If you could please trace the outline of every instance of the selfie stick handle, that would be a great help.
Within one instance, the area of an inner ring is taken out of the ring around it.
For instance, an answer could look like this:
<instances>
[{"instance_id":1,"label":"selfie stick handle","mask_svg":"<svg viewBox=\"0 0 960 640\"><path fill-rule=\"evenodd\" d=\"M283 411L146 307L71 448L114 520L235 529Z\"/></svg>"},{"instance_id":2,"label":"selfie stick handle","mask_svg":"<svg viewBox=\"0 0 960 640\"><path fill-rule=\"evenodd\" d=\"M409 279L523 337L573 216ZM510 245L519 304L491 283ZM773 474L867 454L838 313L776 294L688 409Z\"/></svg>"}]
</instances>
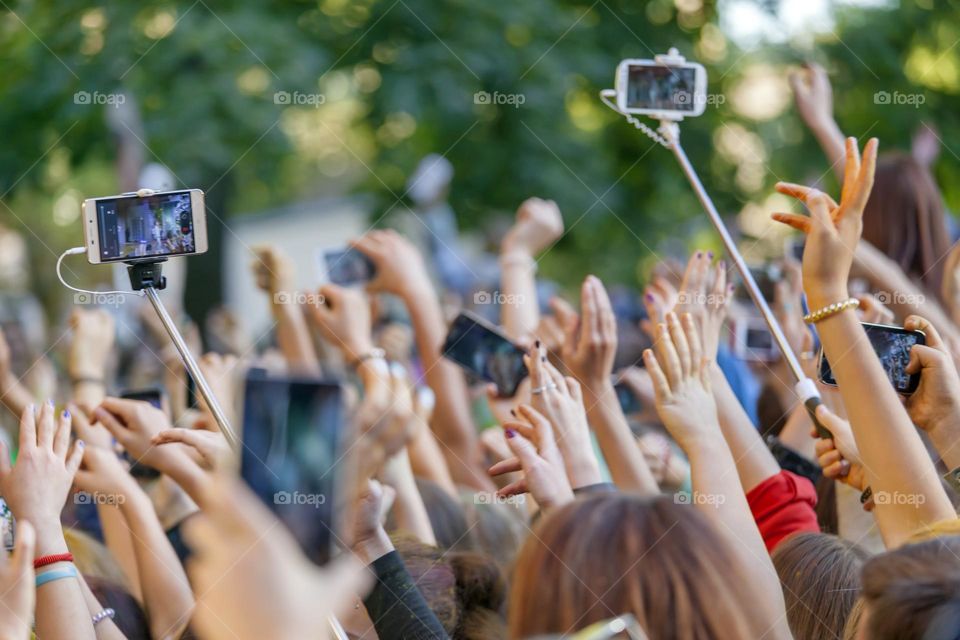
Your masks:
<instances>
[{"instance_id":1,"label":"selfie stick handle","mask_svg":"<svg viewBox=\"0 0 960 640\"><path fill-rule=\"evenodd\" d=\"M175 323L167 311L157 291L166 287L166 278L160 274L163 260L159 260L127 263L132 289L142 290L152 305L164 328L177 348L189 375L194 382L226 441L233 451L238 451L240 444L225 415Z\"/></svg>"},{"instance_id":2,"label":"selfie stick handle","mask_svg":"<svg viewBox=\"0 0 960 640\"><path fill-rule=\"evenodd\" d=\"M751 298L763 317L778 347L796 381L795 391L805 406L821 437L830 438L831 434L815 416L816 408L822 403L816 385L805 374L799 360L789 344L777 320L761 292L720 215L681 146L679 136L679 126L676 121L662 120L659 131L673 152L702 205L719 235L728 254L740 275Z\"/></svg>"}]
</instances>

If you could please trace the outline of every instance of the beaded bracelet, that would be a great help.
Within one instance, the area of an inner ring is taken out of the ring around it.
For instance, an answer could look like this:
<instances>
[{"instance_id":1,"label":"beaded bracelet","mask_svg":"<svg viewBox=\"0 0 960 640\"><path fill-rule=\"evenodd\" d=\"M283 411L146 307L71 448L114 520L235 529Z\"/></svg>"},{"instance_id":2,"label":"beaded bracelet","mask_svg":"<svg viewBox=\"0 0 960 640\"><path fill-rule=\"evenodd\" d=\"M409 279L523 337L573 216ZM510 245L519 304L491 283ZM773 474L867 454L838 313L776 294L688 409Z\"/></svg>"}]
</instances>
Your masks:
<instances>
[{"instance_id":1,"label":"beaded bracelet","mask_svg":"<svg viewBox=\"0 0 960 640\"><path fill-rule=\"evenodd\" d=\"M116 611L112 608L106 608L101 611L92 617L92 623L95 628L99 623L108 618L113 619L115 616Z\"/></svg>"},{"instance_id":2,"label":"beaded bracelet","mask_svg":"<svg viewBox=\"0 0 960 640\"><path fill-rule=\"evenodd\" d=\"M841 302L834 303L803 316L803 321L808 324L814 324L840 313L848 309L854 309L858 308L860 303L858 299L854 298L850 298Z\"/></svg>"}]
</instances>

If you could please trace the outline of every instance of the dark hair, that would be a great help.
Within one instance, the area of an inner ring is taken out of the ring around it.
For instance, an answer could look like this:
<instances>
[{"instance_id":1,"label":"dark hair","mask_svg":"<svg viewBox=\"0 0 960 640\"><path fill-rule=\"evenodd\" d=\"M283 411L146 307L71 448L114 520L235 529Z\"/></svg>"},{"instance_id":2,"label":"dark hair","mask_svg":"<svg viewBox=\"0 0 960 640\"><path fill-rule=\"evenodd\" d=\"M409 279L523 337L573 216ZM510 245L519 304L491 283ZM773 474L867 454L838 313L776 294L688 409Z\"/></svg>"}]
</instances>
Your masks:
<instances>
[{"instance_id":1,"label":"dark hair","mask_svg":"<svg viewBox=\"0 0 960 640\"><path fill-rule=\"evenodd\" d=\"M470 550L469 529L466 515L462 506L456 499L452 497L438 484L432 481L417 477L416 483L423 500L433 530L439 547L443 550ZM388 518L388 529L390 529L390 522Z\"/></svg>"},{"instance_id":2,"label":"dark hair","mask_svg":"<svg viewBox=\"0 0 960 640\"><path fill-rule=\"evenodd\" d=\"M833 535L814 533L799 533L781 542L771 556L782 586L789 626L796 640L816 640L841 637L847 620L859 596L861 568L869 556L865 550L853 543Z\"/></svg>"},{"instance_id":3,"label":"dark hair","mask_svg":"<svg viewBox=\"0 0 960 640\"><path fill-rule=\"evenodd\" d=\"M865 564L862 574L862 589L865 606L864 617L861 623L866 625L866 636L872 640L956 640L960 627L960 536L944 536L923 542L907 545L874 557Z\"/></svg>"},{"instance_id":4,"label":"dark hair","mask_svg":"<svg viewBox=\"0 0 960 640\"><path fill-rule=\"evenodd\" d=\"M906 274L926 287L930 292L940 296L943 271L943 258L950 250L950 242L941 195L930 171L908 154L896 152L882 154L877 162L874 185L863 215L863 238L898 264Z\"/></svg>"},{"instance_id":5,"label":"dark hair","mask_svg":"<svg viewBox=\"0 0 960 640\"><path fill-rule=\"evenodd\" d=\"M672 638L677 640L736 639L754 640L762 636L767 627L753 605L758 597L750 581L744 578L727 540L694 508L676 504L668 497L649 498L617 493L580 499L544 516L522 547L513 574L509 602L509 638L525 638L539 634L567 634L611 617L631 613L651 638Z\"/></svg>"}]
</instances>

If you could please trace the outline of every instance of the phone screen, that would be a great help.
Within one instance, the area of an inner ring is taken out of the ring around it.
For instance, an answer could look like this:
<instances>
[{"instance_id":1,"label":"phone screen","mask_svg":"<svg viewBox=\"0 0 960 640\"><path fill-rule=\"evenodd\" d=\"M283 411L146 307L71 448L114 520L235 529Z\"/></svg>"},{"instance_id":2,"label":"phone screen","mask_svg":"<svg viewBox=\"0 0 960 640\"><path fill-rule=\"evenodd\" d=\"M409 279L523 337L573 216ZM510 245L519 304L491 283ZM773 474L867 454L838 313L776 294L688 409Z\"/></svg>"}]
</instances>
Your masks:
<instances>
[{"instance_id":1,"label":"phone screen","mask_svg":"<svg viewBox=\"0 0 960 640\"><path fill-rule=\"evenodd\" d=\"M2 537L4 548L9 551L13 549L15 545L15 521L12 513L4 499L0 496L0 537Z\"/></svg>"},{"instance_id":2,"label":"phone screen","mask_svg":"<svg viewBox=\"0 0 960 640\"><path fill-rule=\"evenodd\" d=\"M343 286L350 286L365 283L372 279L375 274L375 265L364 253L352 248L325 252L324 258L328 280L332 283Z\"/></svg>"},{"instance_id":3,"label":"phone screen","mask_svg":"<svg viewBox=\"0 0 960 640\"><path fill-rule=\"evenodd\" d=\"M267 378L262 372L251 372L246 378L243 408L243 450L241 458L241 476L257 495L284 523L300 543L306 555L319 565L329 561L334 539L333 535L337 465L342 459L340 441L343 413L340 384L313 380Z\"/></svg>"},{"instance_id":4,"label":"phone screen","mask_svg":"<svg viewBox=\"0 0 960 640\"><path fill-rule=\"evenodd\" d=\"M635 109L681 111L695 111L696 69L691 67L679 67L632 65L628 68L626 98L628 108Z\"/></svg>"},{"instance_id":5,"label":"phone screen","mask_svg":"<svg viewBox=\"0 0 960 640\"><path fill-rule=\"evenodd\" d=\"M520 384L528 373L523 360L524 351L512 343L504 336L482 323L477 317L467 313L461 313L453 322L443 348L444 356L456 362L479 377L495 384L501 397L510 397L514 396Z\"/></svg>"},{"instance_id":6,"label":"phone screen","mask_svg":"<svg viewBox=\"0 0 960 640\"><path fill-rule=\"evenodd\" d=\"M141 197L136 196L102 199L95 202L99 234L100 261L111 261L196 253L194 217L190 190L186 190Z\"/></svg>"},{"instance_id":7,"label":"phone screen","mask_svg":"<svg viewBox=\"0 0 960 640\"><path fill-rule=\"evenodd\" d=\"M908 331L899 327L862 323L869 339L895 389L902 394L909 394L915 391L919 383L920 374L907 374L906 369L910 359L910 351L914 344L925 344L925 335L918 331ZM825 355L821 351L820 368L820 379L824 384L833 385L837 384Z\"/></svg>"}]
</instances>

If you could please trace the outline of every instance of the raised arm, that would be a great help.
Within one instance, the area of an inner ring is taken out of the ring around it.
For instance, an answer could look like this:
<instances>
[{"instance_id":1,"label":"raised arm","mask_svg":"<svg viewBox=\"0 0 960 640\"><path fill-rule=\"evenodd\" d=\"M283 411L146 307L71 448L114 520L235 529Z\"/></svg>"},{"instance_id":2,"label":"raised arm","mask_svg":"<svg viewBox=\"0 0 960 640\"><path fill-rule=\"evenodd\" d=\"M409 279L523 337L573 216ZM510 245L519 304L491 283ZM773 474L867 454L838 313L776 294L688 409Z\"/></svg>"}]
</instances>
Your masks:
<instances>
[{"instance_id":1,"label":"raised arm","mask_svg":"<svg viewBox=\"0 0 960 640\"><path fill-rule=\"evenodd\" d=\"M29 406L21 418L19 448L16 464L10 466L10 453L0 441L0 490L17 521L29 521L36 531L35 554L39 557L57 556L68 553L60 520L60 516L82 456L84 446L82 440L70 446L70 418L67 413L55 417L52 402L46 402L36 416L33 406ZM79 580L79 574L72 562L56 561L43 567L36 578L43 583L36 589L36 636L45 640L93 640L96 635Z\"/></svg>"},{"instance_id":2,"label":"raised arm","mask_svg":"<svg viewBox=\"0 0 960 640\"><path fill-rule=\"evenodd\" d=\"M377 269L377 274L370 286L372 291L391 293L402 299L409 313L416 338L416 343L424 379L435 395L436 403L430 426L436 435L454 480L459 483L483 491L493 490L493 486L485 472L481 446L470 412L468 388L463 372L456 364L442 357L441 349L447 330L437 295L428 276L421 257L414 246L394 231L371 231L354 242L355 247L371 258Z\"/></svg>"},{"instance_id":3,"label":"raised arm","mask_svg":"<svg viewBox=\"0 0 960 640\"><path fill-rule=\"evenodd\" d=\"M659 326L656 353L649 349L644 352L644 361L654 383L657 409L663 423L686 453L691 463L694 505L714 523L719 534L727 538L741 565L744 575L760 586L756 593L763 594L763 600L755 604L762 606L768 618L772 637L791 638L785 615L785 605L779 580L756 525L737 475L736 462L722 435L717 418L717 409L711 391L710 375L694 320L689 314L684 316L683 325L673 312L667 314L667 323Z\"/></svg>"},{"instance_id":4,"label":"raised arm","mask_svg":"<svg viewBox=\"0 0 960 640\"><path fill-rule=\"evenodd\" d=\"M659 489L634 438L618 401L612 378L613 366L617 344L616 321L609 298L600 280L594 276L588 276L581 287L581 313L579 317L562 305L554 305L554 310L560 315L565 331L565 340L562 350L562 361L580 383L588 421L595 433L603 455L615 483L621 490L647 494L657 494Z\"/></svg>"},{"instance_id":5,"label":"raised arm","mask_svg":"<svg viewBox=\"0 0 960 640\"><path fill-rule=\"evenodd\" d=\"M885 543L891 548L904 543L916 528L957 516L940 484L938 474L871 345L852 307L845 306L817 322L817 329L839 386L868 481L873 491L910 497L877 505L875 512ZM846 150L845 174L840 205L819 191L798 185L778 183L777 190L805 201L811 216L774 213L774 218L806 233L807 239L803 259L803 280L811 310L825 310L849 299L848 280L856 246L862 231L862 214L872 187L878 142L873 138L866 146L862 164L855 139L848 138Z\"/></svg>"},{"instance_id":6,"label":"raised arm","mask_svg":"<svg viewBox=\"0 0 960 640\"><path fill-rule=\"evenodd\" d=\"M277 342L291 372L307 375L320 375L320 365L308 330L299 299L299 295L294 286L293 268L289 260L277 247L261 246L254 249L256 256L252 266L258 287L268 294L271 311L276 324Z\"/></svg>"},{"instance_id":7,"label":"raised arm","mask_svg":"<svg viewBox=\"0 0 960 640\"><path fill-rule=\"evenodd\" d=\"M153 638L177 638L186 627L192 612L194 600L185 572L154 511L150 500L130 474L126 471L113 451L94 446L85 448L83 463L75 478L76 485L82 490L97 497L97 505L104 503L104 508L119 511L126 525L136 561L140 593Z\"/></svg>"},{"instance_id":8,"label":"raised arm","mask_svg":"<svg viewBox=\"0 0 960 640\"><path fill-rule=\"evenodd\" d=\"M523 202L517 210L516 221L503 239L499 260L501 269L501 292L506 302L500 305L501 313L501 322L508 336L515 341L528 339L536 333L540 321L536 282L536 256L562 235L564 227L559 209L554 201L530 198Z\"/></svg>"},{"instance_id":9,"label":"raised arm","mask_svg":"<svg viewBox=\"0 0 960 640\"><path fill-rule=\"evenodd\" d=\"M114 318L104 309L88 310L77 308L70 315L70 324L72 331L68 363L68 371L73 387L73 397L76 404L89 411L99 404L106 392L106 379L108 360L112 350L115 338Z\"/></svg>"},{"instance_id":10,"label":"raised arm","mask_svg":"<svg viewBox=\"0 0 960 640\"><path fill-rule=\"evenodd\" d=\"M832 88L825 70L817 63L808 63L800 70L790 74L790 83L793 89L796 105L801 118L814 135L826 155L828 163L840 182L844 178L844 137L834 118Z\"/></svg>"}]
</instances>

